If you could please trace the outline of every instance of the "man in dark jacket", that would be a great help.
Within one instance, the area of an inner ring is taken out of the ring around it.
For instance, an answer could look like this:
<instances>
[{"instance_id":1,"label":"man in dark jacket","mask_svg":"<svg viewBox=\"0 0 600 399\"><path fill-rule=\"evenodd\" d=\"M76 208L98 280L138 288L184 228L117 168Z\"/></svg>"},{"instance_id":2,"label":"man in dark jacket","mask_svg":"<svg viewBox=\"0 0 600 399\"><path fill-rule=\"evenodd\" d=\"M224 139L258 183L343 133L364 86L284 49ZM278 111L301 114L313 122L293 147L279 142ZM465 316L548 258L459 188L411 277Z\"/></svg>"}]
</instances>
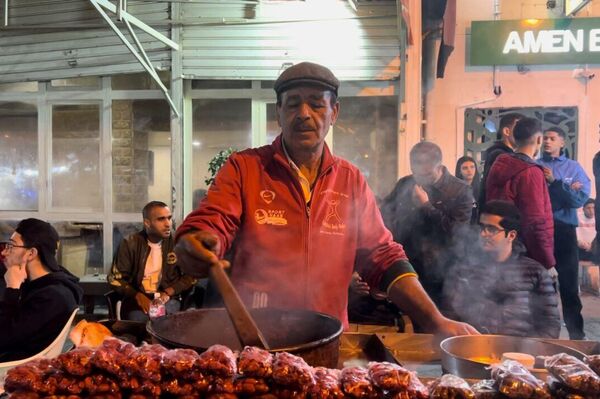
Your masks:
<instances>
[{"instance_id":1,"label":"man in dark jacket","mask_svg":"<svg viewBox=\"0 0 600 399\"><path fill-rule=\"evenodd\" d=\"M0 358L2 362L27 358L38 353L47 347L59 334L74 311L82 300L83 292L78 283L78 279L66 270L58 265L55 257L58 248L59 236L55 229L49 224L37 219L25 219L18 224L9 241L4 243L2 254L6 268L4 275L6 290L0 302Z\"/></svg>"},{"instance_id":2,"label":"man in dark jacket","mask_svg":"<svg viewBox=\"0 0 600 399\"><path fill-rule=\"evenodd\" d=\"M518 239L518 232L521 226L519 210L508 201L489 201L480 216L480 253L474 251L466 264L458 266L455 272L449 277L445 286L445 298L448 302L449 315L469 323L483 333L533 337L558 338L560 333L560 318L558 308L558 295L550 273L540 264L534 260L525 256L523 246Z\"/></svg>"},{"instance_id":3,"label":"man in dark jacket","mask_svg":"<svg viewBox=\"0 0 600 399\"><path fill-rule=\"evenodd\" d=\"M498 156L502 154L513 153L516 146L513 134L514 128L516 124L519 120L524 118L523 114L515 113L510 113L505 115L500 119L499 128L497 132L497 141L485 151L485 155L483 165L483 169L481 186L478 203L482 206L486 203L486 183L491 167Z\"/></svg>"},{"instance_id":4,"label":"man in dark jacket","mask_svg":"<svg viewBox=\"0 0 600 399\"><path fill-rule=\"evenodd\" d=\"M539 121L532 118L524 118L518 121L514 130L514 136L517 147L514 154L504 154L499 156L494 163L486 182L487 200L507 200L515 204L522 216L522 232L521 237L526 248L528 256L536 260L548 269L553 268L556 264L554 256L554 229L552 209L547 185L542 167L535 162L534 158L539 151L542 143L542 129Z\"/></svg>"},{"instance_id":5,"label":"man in dark jacket","mask_svg":"<svg viewBox=\"0 0 600 399\"><path fill-rule=\"evenodd\" d=\"M160 298L165 305L167 313L173 313L180 310L182 304L177 298L182 292L191 288L195 283L195 279L189 276L183 275L177 265L177 258L173 251L174 243L172 235L172 216L168 207L164 202L152 201L145 206L142 210L144 229L123 239L113 261L112 269L108 276L108 280L112 288L124 297L121 308L121 318L125 319L142 321L147 319L151 301L155 298Z\"/></svg>"},{"instance_id":6,"label":"man in dark jacket","mask_svg":"<svg viewBox=\"0 0 600 399\"><path fill-rule=\"evenodd\" d=\"M465 182L451 175L442 164L442 151L436 144L429 142L420 142L411 149L410 158L412 174L399 180L391 194L383 200L381 210L385 225L392 233L395 241L402 244L425 289L436 304L440 305L443 282L446 274L457 255L454 251L458 248L453 238L459 235L461 230L468 228L474 201L471 189Z\"/></svg>"}]
</instances>

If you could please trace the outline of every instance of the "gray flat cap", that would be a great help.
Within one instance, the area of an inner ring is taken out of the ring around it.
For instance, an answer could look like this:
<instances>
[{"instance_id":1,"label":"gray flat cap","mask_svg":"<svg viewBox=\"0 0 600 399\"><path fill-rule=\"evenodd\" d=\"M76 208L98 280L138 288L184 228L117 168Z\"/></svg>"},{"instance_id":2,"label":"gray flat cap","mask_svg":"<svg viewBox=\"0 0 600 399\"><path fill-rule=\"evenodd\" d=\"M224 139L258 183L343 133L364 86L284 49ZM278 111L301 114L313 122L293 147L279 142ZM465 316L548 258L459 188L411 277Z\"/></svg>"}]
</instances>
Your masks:
<instances>
[{"instance_id":1,"label":"gray flat cap","mask_svg":"<svg viewBox=\"0 0 600 399\"><path fill-rule=\"evenodd\" d=\"M337 95L338 90L340 83L331 70L319 64L308 62L302 62L286 69L278 78L275 82L274 87L275 92L279 94L293 87L301 85L315 85L320 86L332 91Z\"/></svg>"}]
</instances>

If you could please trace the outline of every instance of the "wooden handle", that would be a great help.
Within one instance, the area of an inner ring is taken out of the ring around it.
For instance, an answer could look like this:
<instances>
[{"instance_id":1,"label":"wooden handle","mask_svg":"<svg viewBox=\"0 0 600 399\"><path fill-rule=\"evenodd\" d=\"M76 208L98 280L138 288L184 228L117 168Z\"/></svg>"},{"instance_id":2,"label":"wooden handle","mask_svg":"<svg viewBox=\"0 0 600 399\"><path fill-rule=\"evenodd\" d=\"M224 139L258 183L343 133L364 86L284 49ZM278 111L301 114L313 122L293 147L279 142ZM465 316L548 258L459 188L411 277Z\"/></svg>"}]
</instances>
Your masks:
<instances>
[{"instance_id":1,"label":"wooden handle","mask_svg":"<svg viewBox=\"0 0 600 399\"><path fill-rule=\"evenodd\" d=\"M240 297L220 263L215 263L209 269L209 274L222 296L226 309L233 324L237 334L243 346L254 346L263 348L268 350L269 347L264 337L258 328L255 322L243 303Z\"/></svg>"}]
</instances>

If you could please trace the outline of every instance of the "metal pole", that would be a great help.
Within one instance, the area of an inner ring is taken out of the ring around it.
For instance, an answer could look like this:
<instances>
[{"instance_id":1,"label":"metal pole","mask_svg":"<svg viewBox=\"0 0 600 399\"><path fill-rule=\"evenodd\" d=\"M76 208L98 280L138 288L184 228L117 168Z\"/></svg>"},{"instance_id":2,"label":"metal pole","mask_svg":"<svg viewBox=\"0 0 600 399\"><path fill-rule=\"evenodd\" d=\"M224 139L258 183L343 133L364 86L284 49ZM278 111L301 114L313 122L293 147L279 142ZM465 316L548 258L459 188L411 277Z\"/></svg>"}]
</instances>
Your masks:
<instances>
[{"instance_id":1,"label":"metal pole","mask_svg":"<svg viewBox=\"0 0 600 399\"><path fill-rule=\"evenodd\" d=\"M9 0L5 0L4 3L4 27L7 27L8 25L8 14Z\"/></svg>"}]
</instances>

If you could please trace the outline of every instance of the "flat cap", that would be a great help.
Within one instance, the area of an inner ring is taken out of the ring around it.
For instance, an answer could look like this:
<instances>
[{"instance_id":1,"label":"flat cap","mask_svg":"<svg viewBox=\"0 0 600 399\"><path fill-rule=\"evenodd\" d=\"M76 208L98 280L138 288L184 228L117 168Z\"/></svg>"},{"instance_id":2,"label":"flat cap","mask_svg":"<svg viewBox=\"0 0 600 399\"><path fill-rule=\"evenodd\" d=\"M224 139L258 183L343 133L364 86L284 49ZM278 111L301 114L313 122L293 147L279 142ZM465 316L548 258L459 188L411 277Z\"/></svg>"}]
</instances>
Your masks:
<instances>
[{"instance_id":1,"label":"flat cap","mask_svg":"<svg viewBox=\"0 0 600 399\"><path fill-rule=\"evenodd\" d=\"M275 82L274 87L275 92L279 94L293 87L304 85L315 85L320 86L332 91L337 95L338 90L340 83L331 70L324 66L315 63L307 62L301 62L303 63L296 64L286 69L278 78Z\"/></svg>"}]
</instances>

